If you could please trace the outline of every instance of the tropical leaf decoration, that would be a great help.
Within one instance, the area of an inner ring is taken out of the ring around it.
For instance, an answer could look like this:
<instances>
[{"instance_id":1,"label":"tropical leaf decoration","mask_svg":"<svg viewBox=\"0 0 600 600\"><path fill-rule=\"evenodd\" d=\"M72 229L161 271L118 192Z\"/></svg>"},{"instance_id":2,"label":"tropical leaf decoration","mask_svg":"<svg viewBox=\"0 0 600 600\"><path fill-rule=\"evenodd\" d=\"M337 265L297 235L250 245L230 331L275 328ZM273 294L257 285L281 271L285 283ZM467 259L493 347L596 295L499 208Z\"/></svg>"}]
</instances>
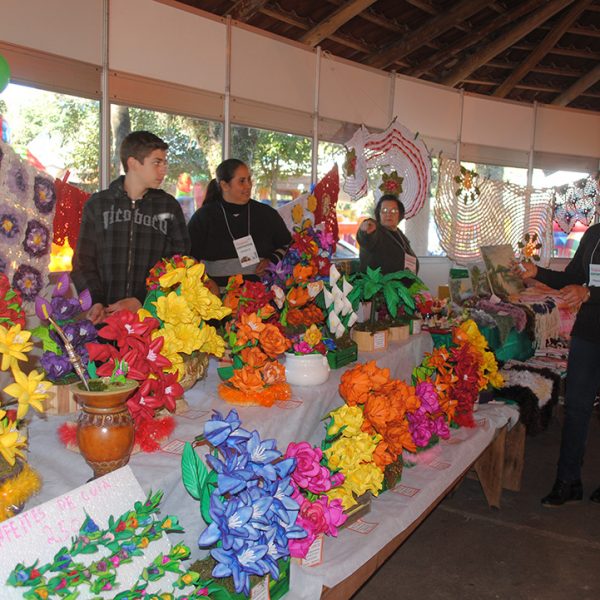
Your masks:
<instances>
[{"instance_id":1,"label":"tropical leaf decoration","mask_svg":"<svg viewBox=\"0 0 600 600\"><path fill-rule=\"evenodd\" d=\"M426 288L425 284L413 273L408 270L398 271L383 275L380 268L372 269L368 267L366 272L356 273L351 279L353 288L348 297L355 309L361 301L372 301L372 305L370 322L373 326L375 322L376 306L379 300L385 302L388 312L394 319L397 315L399 308L403 308L406 314L413 314L416 308L415 297L418 292Z\"/></svg>"}]
</instances>

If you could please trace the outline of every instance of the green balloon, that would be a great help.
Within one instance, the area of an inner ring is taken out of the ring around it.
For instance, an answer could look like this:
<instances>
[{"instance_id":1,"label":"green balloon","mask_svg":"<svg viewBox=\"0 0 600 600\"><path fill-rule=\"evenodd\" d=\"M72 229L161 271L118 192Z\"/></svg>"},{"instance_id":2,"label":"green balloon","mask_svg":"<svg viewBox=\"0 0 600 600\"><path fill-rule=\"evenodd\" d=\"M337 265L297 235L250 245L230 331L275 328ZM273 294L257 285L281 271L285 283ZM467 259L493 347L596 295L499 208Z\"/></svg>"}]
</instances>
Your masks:
<instances>
[{"instance_id":1,"label":"green balloon","mask_svg":"<svg viewBox=\"0 0 600 600\"><path fill-rule=\"evenodd\" d=\"M10 80L10 69L8 63L4 57L0 54L0 93L6 88Z\"/></svg>"}]
</instances>

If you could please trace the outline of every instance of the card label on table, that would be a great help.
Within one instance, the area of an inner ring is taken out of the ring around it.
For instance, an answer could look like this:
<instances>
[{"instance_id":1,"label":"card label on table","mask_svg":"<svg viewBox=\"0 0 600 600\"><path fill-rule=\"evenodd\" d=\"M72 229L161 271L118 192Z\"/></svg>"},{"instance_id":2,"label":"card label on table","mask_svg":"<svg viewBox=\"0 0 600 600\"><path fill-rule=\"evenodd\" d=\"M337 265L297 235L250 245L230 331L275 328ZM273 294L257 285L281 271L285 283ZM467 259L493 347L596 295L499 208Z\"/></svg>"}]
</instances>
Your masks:
<instances>
[{"instance_id":1,"label":"card label on table","mask_svg":"<svg viewBox=\"0 0 600 600\"><path fill-rule=\"evenodd\" d=\"M419 488L415 488L405 485L399 484L390 490L390 492L400 495L408 497L413 497L417 495L421 491Z\"/></svg>"},{"instance_id":2,"label":"card label on table","mask_svg":"<svg viewBox=\"0 0 600 600\"><path fill-rule=\"evenodd\" d=\"M313 567L322 564L323 540L323 535L321 534L315 538L308 551L306 556L302 560L302 566Z\"/></svg>"},{"instance_id":3,"label":"card label on table","mask_svg":"<svg viewBox=\"0 0 600 600\"><path fill-rule=\"evenodd\" d=\"M362 519L358 519L353 523L346 528L361 534L368 534L374 530L378 525L378 523L374 523L363 521Z\"/></svg>"},{"instance_id":4,"label":"card label on table","mask_svg":"<svg viewBox=\"0 0 600 600\"><path fill-rule=\"evenodd\" d=\"M299 408L304 402L302 398L298 397L293 397L288 400L279 400L275 402L275 405L279 407L279 408L291 410Z\"/></svg>"},{"instance_id":5,"label":"card label on table","mask_svg":"<svg viewBox=\"0 0 600 600\"><path fill-rule=\"evenodd\" d=\"M182 455L185 444L185 441L177 439L175 439L168 442L168 443L161 447L161 451L168 453L179 455Z\"/></svg>"},{"instance_id":6,"label":"card label on table","mask_svg":"<svg viewBox=\"0 0 600 600\"><path fill-rule=\"evenodd\" d=\"M386 337L387 333L385 331L381 331L376 333L373 335L373 346L374 350L382 349L385 348Z\"/></svg>"},{"instance_id":7,"label":"card label on table","mask_svg":"<svg viewBox=\"0 0 600 600\"><path fill-rule=\"evenodd\" d=\"M441 461L434 461L427 465L431 468L438 470L444 470L450 467L451 465L450 463Z\"/></svg>"}]
</instances>

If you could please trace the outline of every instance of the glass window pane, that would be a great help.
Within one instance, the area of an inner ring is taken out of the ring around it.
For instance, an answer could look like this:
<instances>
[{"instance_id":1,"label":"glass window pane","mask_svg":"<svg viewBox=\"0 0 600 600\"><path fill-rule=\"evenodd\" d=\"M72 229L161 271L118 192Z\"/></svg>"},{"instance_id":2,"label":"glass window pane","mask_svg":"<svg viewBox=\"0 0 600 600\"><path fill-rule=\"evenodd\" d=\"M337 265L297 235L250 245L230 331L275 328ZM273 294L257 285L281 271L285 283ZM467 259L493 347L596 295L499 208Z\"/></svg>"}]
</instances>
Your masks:
<instances>
[{"instance_id":1,"label":"glass window pane","mask_svg":"<svg viewBox=\"0 0 600 600\"><path fill-rule=\"evenodd\" d=\"M0 113L3 119L3 129L4 137L18 153L27 158L38 168L57 178L61 178L69 171L69 182L86 191L92 192L97 190L99 185L99 101L51 92L14 84L9 84L0 97Z\"/></svg>"},{"instance_id":2,"label":"glass window pane","mask_svg":"<svg viewBox=\"0 0 600 600\"><path fill-rule=\"evenodd\" d=\"M311 183L311 156L312 140L306 137L261 129L237 126L232 127L231 157L240 159L248 165L252 173L254 187L253 196L257 201L268 202L275 206L292 200L310 189Z\"/></svg>"},{"instance_id":3,"label":"glass window pane","mask_svg":"<svg viewBox=\"0 0 600 600\"><path fill-rule=\"evenodd\" d=\"M152 132L169 144L168 159L168 171L161 187L180 201L187 221L202 203L208 182L221 160L223 127L222 123L155 111L119 105L111 105L111 146L112 150L111 171L111 179L115 179L123 172L119 156L119 147L125 136L132 131L145 130Z\"/></svg>"}]
</instances>

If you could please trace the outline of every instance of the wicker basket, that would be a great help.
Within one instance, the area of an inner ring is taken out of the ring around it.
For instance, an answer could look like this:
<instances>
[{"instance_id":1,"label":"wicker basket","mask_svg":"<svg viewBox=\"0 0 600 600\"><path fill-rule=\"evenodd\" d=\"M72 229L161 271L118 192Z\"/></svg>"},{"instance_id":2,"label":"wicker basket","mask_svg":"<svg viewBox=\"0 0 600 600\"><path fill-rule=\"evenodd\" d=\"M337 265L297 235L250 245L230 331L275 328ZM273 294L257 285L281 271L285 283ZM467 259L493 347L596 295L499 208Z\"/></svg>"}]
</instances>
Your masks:
<instances>
[{"instance_id":1,"label":"wicker basket","mask_svg":"<svg viewBox=\"0 0 600 600\"><path fill-rule=\"evenodd\" d=\"M185 357L184 362L184 374L179 382L185 391L189 390L198 381L204 379L207 375L208 371L209 355L203 352L195 352Z\"/></svg>"}]
</instances>

